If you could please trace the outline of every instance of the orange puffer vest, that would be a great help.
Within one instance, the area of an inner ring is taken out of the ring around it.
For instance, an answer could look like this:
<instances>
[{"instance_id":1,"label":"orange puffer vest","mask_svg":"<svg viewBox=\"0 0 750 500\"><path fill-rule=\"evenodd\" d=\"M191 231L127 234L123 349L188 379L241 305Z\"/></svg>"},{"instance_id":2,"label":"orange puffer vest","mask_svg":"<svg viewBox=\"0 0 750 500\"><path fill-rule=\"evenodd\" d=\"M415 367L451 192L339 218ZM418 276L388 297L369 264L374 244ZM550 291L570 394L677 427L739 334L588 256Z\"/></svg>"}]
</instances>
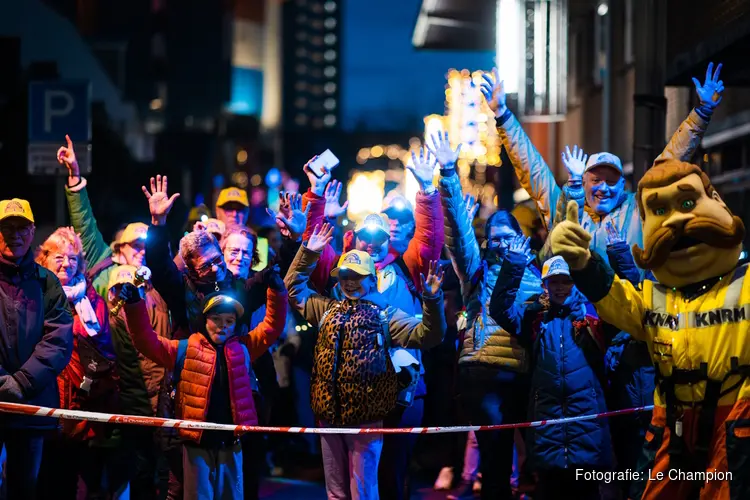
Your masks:
<instances>
[{"instance_id":1,"label":"orange puffer vest","mask_svg":"<svg viewBox=\"0 0 750 500\"><path fill-rule=\"evenodd\" d=\"M183 363L180 379L177 390L177 418L205 422L216 365L217 352L208 340L201 334L195 333L189 337L184 360L176 360ZM258 421L252 393L250 354L244 345L236 335L224 344L224 351L227 365L233 422L238 425L257 425ZM202 435L201 430L179 429L180 435L184 438L199 442Z\"/></svg>"}]
</instances>

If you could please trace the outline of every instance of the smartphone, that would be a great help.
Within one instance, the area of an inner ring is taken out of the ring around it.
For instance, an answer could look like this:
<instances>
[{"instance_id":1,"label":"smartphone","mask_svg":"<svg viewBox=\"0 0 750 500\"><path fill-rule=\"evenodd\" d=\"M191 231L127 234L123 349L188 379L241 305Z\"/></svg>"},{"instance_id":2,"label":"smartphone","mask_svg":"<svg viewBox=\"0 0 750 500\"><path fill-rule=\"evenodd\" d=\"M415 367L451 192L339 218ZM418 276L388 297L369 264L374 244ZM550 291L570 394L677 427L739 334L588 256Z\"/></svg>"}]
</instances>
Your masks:
<instances>
[{"instance_id":1,"label":"smartphone","mask_svg":"<svg viewBox=\"0 0 750 500\"><path fill-rule=\"evenodd\" d=\"M264 269L268 264L269 251L269 247L268 240L262 237L258 237L257 246L259 257L259 263L251 268L255 271L260 271Z\"/></svg>"},{"instance_id":2,"label":"smartphone","mask_svg":"<svg viewBox=\"0 0 750 500\"><path fill-rule=\"evenodd\" d=\"M314 161L309 164L310 169L316 177L321 178L324 174L324 168L329 171L336 167L340 162L338 158L328 149L320 154Z\"/></svg>"}]
</instances>

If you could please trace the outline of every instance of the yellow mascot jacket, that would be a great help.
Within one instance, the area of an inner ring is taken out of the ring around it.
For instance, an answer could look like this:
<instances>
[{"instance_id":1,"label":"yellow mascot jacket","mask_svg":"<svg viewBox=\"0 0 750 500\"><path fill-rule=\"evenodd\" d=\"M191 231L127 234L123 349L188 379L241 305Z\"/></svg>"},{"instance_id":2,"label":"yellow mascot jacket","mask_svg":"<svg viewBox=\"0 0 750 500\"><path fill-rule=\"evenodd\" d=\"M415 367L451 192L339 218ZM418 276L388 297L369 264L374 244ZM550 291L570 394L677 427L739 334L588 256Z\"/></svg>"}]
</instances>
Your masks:
<instances>
[{"instance_id":1,"label":"yellow mascot jacket","mask_svg":"<svg viewBox=\"0 0 750 500\"><path fill-rule=\"evenodd\" d=\"M594 303L601 319L647 343L657 374L653 419L643 448L650 461L638 472L643 498L690 498L700 489L700 499L750 499L750 282L747 264L739 266L727 275L682 289L671 289L650 280L644 281L639 291L629 281L619 279L597 254L593 252L586 269L572 272L576 285Z\"/></svg>"}]
</instances>

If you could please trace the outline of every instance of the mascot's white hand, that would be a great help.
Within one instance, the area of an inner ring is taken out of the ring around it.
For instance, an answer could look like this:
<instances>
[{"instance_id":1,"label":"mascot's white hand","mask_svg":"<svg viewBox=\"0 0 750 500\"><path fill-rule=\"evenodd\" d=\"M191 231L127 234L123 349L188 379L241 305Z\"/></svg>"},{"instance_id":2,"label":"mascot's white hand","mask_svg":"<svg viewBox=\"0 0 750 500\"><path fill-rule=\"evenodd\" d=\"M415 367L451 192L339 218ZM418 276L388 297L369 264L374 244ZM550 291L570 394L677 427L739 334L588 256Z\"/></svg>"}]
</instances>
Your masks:
<instances>
[{"instance_id":1,"label":"mascot's white hand","mask_svg":"<svg viewBox=\"0 0 750 500\"><path fill-rule=\"evenodd\" d=\"M552 251L554 255L559 255L563 257L572 270L581 270L586 266L591 255L589 248L592 236L581 227L578 216L579 210L578 205L576 201L569 201L566 210L566 220L556 225L549 237Z\"/></svg>"}]
</instances>

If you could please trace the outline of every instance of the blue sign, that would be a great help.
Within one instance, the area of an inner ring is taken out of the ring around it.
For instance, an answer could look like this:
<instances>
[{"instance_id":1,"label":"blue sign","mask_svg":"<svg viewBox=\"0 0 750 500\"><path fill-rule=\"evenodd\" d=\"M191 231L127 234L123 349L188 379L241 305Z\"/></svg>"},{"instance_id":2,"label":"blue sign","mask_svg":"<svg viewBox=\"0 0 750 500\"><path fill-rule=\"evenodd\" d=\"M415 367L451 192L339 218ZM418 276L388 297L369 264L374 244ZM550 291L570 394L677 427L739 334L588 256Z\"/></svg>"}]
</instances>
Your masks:
<instances>
[{"instance_id":1,"label":"blue sign","mask_svg":"<svg viewBox=\"0 0 750 500\"><path fill-rule=\"evenodd\" d=\"M74 142L86 143L91 141L91 123L90 119L91 87L89 82L63 81L41 81L29 83L29 143L48 142L63 144L67 133Z\"/></svg>"}]
</instances>

